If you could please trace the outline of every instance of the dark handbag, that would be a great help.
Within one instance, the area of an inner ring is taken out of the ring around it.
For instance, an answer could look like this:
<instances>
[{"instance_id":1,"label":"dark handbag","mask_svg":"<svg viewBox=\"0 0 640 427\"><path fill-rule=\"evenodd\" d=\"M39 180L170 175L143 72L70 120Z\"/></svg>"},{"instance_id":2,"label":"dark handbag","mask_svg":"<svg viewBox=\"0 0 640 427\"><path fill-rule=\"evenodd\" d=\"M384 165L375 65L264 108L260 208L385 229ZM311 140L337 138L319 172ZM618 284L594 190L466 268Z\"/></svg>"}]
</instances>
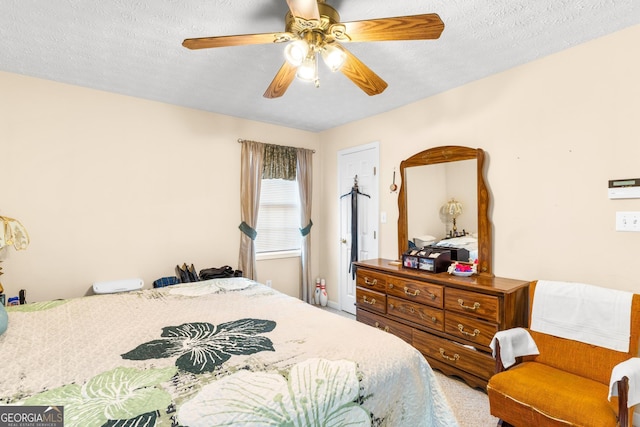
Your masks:
<instances>
[{"instance_id":1,"label":"dark handbag","mask_svg":"<svg viewBox=\"0 0 640 427\"><path fill-rule=\"evenodd\" d=\"M199 274L200 280L207 280L217 278L242 277L242 272L239 270L235 270L231 267L226 265L218 268L208 268L201 270Z\"/></svg>"}]
</instances>

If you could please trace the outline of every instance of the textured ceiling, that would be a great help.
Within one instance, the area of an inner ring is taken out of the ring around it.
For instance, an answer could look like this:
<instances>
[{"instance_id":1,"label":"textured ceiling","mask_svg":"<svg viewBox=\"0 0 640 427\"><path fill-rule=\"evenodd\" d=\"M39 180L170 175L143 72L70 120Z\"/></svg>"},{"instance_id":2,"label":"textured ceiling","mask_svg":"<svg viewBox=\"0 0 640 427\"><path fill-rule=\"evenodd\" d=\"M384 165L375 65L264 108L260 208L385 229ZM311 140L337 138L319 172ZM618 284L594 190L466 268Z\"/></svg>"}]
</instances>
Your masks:
<instances>
[{"instance_id":1,"label":"textured ceiling","mask_svg":"<svg viewBox=\"0 0 640 427\"><path fill-rule=\"evenodd\" d=\"M286 0L2 0L0 4L0 70L244 118L312 131L320 131L390 110L633 25L640 24L640 0L447 0L326 0L340 12L342 21L349 21L437 12L446 25L440 39L423 41L350 43L347 47L390 85L382 95L369 97L340 73L332 73L320 66L320 88L295 80L284 96L278 99L264 99L262 95L283 62L283 44L232 47L191 51L180 46L184 38L283 31Z\"/></svg>"}]
</instances>

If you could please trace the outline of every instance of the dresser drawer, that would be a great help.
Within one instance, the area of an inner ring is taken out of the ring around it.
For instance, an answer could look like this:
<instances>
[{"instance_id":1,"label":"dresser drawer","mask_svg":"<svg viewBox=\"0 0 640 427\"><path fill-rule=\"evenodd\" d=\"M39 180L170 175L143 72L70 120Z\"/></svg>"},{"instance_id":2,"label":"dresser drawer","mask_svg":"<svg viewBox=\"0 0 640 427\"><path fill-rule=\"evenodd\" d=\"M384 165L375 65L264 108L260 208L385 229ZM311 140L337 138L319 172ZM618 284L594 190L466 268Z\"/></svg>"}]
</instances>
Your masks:
<instances>
[{"instance_id":1,"label":"dresser drawer","mask_svg":"<svg viewBox=\"0 0 640 427\"><path fill-rule=\"evenodd\" d=\"M358 269L356 277L356 285L363 288L373 290L384 293L386 289L386 276L380 273L372 272L368 270Z\"/></svg>"},{"instance_id":2,"label":"dresser drawer","mask_svg":"<svg viewBox=\"0 0 640 427\"><path fill-rule=\"evenodd\" d=\"M494 374L495 362L493 358L487 353L473 350L462 345L418 330L413 330L413 346L427 357L469 373L481 378L487 380Z\"/></svg>"},{"instance_id":3,"label":"dresser drawer","mask_svg":"<svg viewBox=\"0 0 640 427\"><path fill-rule=\"evenodd\" d=\"M433 329L440 331L444 331L444 314L442 310L391 296L387 296L387 314L398 317L421 325Z\"/></svg>"},{"instance_id":4,"label":"dresser drawer","mask_svg":"<svg viewBox=\"0 0 640 427\"><path fill-rule=\"evenodd\" d=\"M439 308L443 308L443 296L444 290L443 286L431 283L414 281L397 277L387 277L387 294L406 299L417 303L424 304Z\"/></svg>"},{"instance_id":5,"label":"dresser drawer","mask_svg":"<svg viewBox=\"0 0 640 427\"><path fill-rule=\"evenodd\" d=\"M356 306L383 314L385 314L386 310L386 295L383 293L370 290L358 287L356 289Z\"/></svg>"},{"instance_id":6,"label":"dresser drawer","mask_svg":"<svg viewBox=\"0 0 640 427\"><path fill-rule=\"evenodd\" d=\"M465 313L480 318L488 320L493 322L500 323L501 316L499 308L499 297L451 288L447 288L445 298L445 310L461 313Z\"/></svg>"},{"instance_id":7,"label":"dresser drawer","mask_svg":"<svg viewBox=\"0 0 640 427\"><path fill-rule=\"evenodd\" d=\"M452 312L445 312L445 332L451 335L488 348L493 337L498 330L498 324L488 322Z\"/></svg>"},{"instance_id":8,"label":"dresser drawer","mask_svg":"<svg viewBox=\"0 0 640 427\"><path fill-rule=\"evenodd\" d=\"M410 344L412 343L412 328L408 326L379 315L361 309L357 309L357 314L356 316L357 320L361 322L397 336Z\"/></svg>"}]
</instances>

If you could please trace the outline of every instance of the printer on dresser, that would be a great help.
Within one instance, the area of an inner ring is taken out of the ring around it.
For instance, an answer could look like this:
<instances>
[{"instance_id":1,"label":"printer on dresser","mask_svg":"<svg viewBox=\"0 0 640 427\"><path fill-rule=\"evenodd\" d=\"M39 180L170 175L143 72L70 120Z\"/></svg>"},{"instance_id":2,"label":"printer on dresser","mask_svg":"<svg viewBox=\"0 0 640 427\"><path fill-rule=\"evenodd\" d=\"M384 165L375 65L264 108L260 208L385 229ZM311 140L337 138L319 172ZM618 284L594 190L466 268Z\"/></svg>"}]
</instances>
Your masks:
<instances>
[{"instance_id":1,"label":"printer on dresser","mask_svg":"<svg viewBox=\"0 0 640 427\"><path fill-rule=\"evenodd\" d=\"M355 263L356 269L356 292L357 320L396 335L420 350L432 366L446 374L459 376L471 386L484 388L494 372L495 361L491 355L489 345L494 334L499 330L526 325L528 282L510 279L477 275L469 277L459 277L443 273L431 273L403 267L389 260L375 259Z\"/></svg>"}]
</instances>

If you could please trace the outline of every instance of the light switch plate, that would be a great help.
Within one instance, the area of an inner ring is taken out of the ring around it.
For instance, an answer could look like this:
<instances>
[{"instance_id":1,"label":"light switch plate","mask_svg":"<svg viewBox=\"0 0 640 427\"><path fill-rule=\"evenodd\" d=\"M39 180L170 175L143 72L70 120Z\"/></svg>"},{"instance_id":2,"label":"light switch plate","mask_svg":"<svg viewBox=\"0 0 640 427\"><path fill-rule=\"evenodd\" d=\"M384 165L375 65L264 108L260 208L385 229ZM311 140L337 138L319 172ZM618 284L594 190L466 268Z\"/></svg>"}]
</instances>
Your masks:
<instances>
[{"instance_id":1,"label":"light switch plate","mask_svg":"<svg viewBox=\"0 0 640 427\"><path fill-rule=\"evenodd\" d=\"M640 212L626 211L616 212L616 231L625 231L640 232Z\"/></svg>"}]
</instances>

